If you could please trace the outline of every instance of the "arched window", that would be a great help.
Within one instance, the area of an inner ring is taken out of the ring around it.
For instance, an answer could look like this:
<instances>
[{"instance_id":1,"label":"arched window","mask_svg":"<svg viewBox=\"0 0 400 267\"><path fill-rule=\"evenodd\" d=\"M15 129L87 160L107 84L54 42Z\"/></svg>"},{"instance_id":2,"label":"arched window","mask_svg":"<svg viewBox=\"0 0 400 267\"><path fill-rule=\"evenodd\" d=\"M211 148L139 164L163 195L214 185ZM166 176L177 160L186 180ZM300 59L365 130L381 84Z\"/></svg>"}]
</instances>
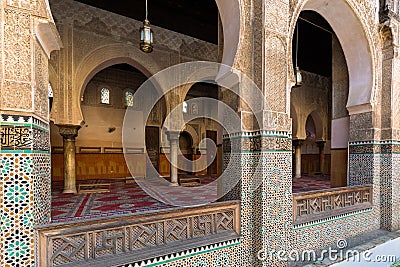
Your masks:
<instances>
[{"instance_id":1,"label":"arched window","mask_svg":"<svg viewBox=\"0 0 400 267\"><path fill-rule=\"evenodd\" d=\"M182 107L182 111L183 113L187 113L188 109L188 105L186 101L184 101Z\"/></svg>"},{"instance_id":2,"label":"arched window","mask_svg":"<svg viewBox=\"0 0 400 267\"><path fill-rule=\"evenodd\" d=\"M51 84L52 83L48 83L48 96L49 98L53 98L53 90Z\"/></svg>"},{"instance_id":3,"label":"arched window","mask_svg":"<svg viewBox=\"0 0 400 267\"><path fill-rule=\"evenodd\" d=\"M129 107L133 107L134 104L134 100L133 93L129 91L128 91L126 92L125 93L125 106Z\"/></svg>"},{"instance_id":4,"label":"arched window","mask_svg":"<svg viewBox=\"0 0 400 267\"><path fill-rule=\"evenodd\" d=\"M101 91L101 103L104 104L110 104L110 90L107 88L102 88Z\"/></svg>"},{"instance_id":5,"label":"arched window","mask_svg":"<svg viewBox=\"0 0 400 267\"><path fill-rule=\"evenodd\" d=\"M51 111L53 103L53 91L52 87L50 83L48 83L48 91L49 107L49 112Z\"/></svg>"}]
</instances>

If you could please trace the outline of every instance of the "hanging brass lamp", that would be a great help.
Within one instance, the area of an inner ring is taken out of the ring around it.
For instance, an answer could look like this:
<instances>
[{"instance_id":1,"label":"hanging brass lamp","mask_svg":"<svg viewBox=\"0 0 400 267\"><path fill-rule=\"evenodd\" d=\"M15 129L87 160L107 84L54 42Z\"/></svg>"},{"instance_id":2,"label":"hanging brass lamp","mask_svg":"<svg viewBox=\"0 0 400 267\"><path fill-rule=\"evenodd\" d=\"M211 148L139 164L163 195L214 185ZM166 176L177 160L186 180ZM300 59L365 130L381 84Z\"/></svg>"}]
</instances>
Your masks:
<instances>
[{"instance_id":1,"label":"hanging brass lamp","mask_svg":"<svg viewBox=\"0 0 400 267\"><path fill-rule=\"evenodd\" d=\"M152 52L153 50L153 32L151 28L150 23L147 17L148 17L148 11L147 4L147 0L146 1L146 17L144 21L143 20L143 25L140 29L140 48L143 52L148 53Z\"/></svg>"}]
</instances>

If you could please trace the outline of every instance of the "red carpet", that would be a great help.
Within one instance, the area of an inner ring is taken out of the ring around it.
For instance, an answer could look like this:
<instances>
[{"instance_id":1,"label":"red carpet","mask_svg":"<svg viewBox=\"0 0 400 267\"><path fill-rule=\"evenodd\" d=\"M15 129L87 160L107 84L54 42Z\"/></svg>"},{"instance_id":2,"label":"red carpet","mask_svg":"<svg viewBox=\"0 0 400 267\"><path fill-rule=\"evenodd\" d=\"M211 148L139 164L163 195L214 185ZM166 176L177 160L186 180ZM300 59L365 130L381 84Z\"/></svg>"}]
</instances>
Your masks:
<instances>
[{"instance_id":1,"label":"red carpet","mask_svg":"<svg viewBox=\"0 0 400 267\"><path fill-rule=\"evenodd\" d=\"M76 220L101 217L118 214L124 214L169 208L174 206L165 204L153 198L144 192L135 182L129 183L125 183L125 179L100 179L94 180L77 181L77 185L80 183L111 183L110 192L106 193L80 194L63 194L63 181L54 181L52 184L52 222L72 221ZM217 177L205 177L200 177L202 185L214 181ZM176 193L177 199L185 196ZM194 177L188 175L184 177Z\"/></svg>"},{"instance_id":2,"label":"red carpet","mask_svg":"<svg viewBox=\"0 0 400 267\"><path fill-rule=\"evenodd\" d=\"M113 180L94 180L78 181L78 183L110 183L111 185L110 192L104 193L82 194L62 194L63 181L53 182L52 195L52 221L55 222L76 220L86 218L91 218L107 216L117 214L122 214L169 208L170 206L164 204L152 198L139 188L136 183L130 183L126 184L124 180Z\"/></svg>"},{"instance_id":3,"label":"red carpet","mask_svg":"<svg viewBox=\"0 0 400 267\"><path fill-rule=\"evenodd\" d=\"M293 193L303 192L310 191L325 189L329 189L330 187L330 177L328 176L319 176L315 177L303 176L300 178L293 178L292 183Z\"/></svg>"},{"instance_id":4,"label":"red carpet","mask_svg":"<svg viewBox=\"0 0 400 267\"><path fill-rule=\"evenodd\" d=\"M108 216L118 214L124 214L171 208L174 206L165 204L153 198L144 192L135 182L126 184L124 179L100 179L98 180L93 180L77 181L77 183L111 183L110 192L106 193L82 194L63 194L63 181L54 181L52 185L52 221L57 222L70 221ZM330 188L330 179L328 176L324 177L309 177L305 176L300 178L293 178L293 193L324 189ZM173 187L169 190L176 195L176 200L182 202L190 200L193 196L188 192L179 191L179 187ZM200 178L203 185L214 181L217 177L204 176ZM214 191L205 189L201 197L205 200L214 198L210 194ZM189 175L184 177L194 177Z\"/></svg>"}]
</instances>

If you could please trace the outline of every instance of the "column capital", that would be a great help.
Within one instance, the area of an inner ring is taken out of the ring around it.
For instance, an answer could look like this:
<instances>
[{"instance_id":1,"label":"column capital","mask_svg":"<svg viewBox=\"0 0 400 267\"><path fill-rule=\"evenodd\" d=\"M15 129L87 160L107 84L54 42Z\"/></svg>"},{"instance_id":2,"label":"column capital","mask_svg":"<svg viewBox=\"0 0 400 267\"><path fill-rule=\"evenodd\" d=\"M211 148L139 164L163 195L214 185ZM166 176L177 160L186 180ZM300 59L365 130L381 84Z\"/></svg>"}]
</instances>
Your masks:
<instances>
[{"instance_id":1,"label":"column capital","mask_svg":"<svg viewBox=\"0 0 400 267\"><path fill-rule=\"evenodd\" d=\"M296 139L292 141L294 146L301 146L305 140L301 139Z\"/></svg>"},{"instance_id":2,"label":"column capital","mask_svg":"<svg viewBox=\"0 0 400 267\"><path fill-rule=\"evenodd\" d=\"M166 133L169 141L178 140L179 140L180 131L167 131Z\"/></svg>"},{"instance_id":3,"label":"column capital","mask_svg":"<svg viewBox=\"0 0 400 267\"><path fill-rule=\"evenodd\" d=\"M74 139L78 136L78 132L81 127L82 126L68 125L57 125L59 129L59 132L62 137L67 140L76 140Z\"/></svg>"},{"instance_id":4,"label":"column capital","mask_svg":"<svg viewBox=\"0 0 400 267\"><path fill-rule=\"evenodd\" d=\"M318 147L325 147L323 146L327 143L325 142L327 141L321 140L314 142L316 143Z\"/></svg>"}]
</instances>

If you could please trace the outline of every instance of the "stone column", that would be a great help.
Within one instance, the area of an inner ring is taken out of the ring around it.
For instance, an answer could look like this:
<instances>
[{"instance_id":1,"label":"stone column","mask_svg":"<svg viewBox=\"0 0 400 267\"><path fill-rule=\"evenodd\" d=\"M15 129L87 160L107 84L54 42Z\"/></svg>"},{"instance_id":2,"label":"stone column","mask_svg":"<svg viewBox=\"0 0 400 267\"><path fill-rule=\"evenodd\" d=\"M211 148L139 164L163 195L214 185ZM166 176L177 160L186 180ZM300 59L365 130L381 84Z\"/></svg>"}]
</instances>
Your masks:
<instances>
[{"instance_id":1,"label":"stone column","mask_svg":"<svg viewBox=\"0 0 400 267\"><path fill-rule=\"evenodd\" d=\"M317 141L316 143L319 149L319 173L320 171L322 175L324 173L325 157L324 151L325 143L327 142L323 141Z\"/></svg>"},{"instance_id":2,"label":"stone column","mask_svg":"<svg viewBox=\"0 0 400 267\"><path fill-rule=\"evenodd\" d=\"M399 19L392 15L396 13L385 12L381 18L382 22L382 26L380 31L382 47L382 86L380 112L382 117L381 122L381 143L379 149L375 142L373 153L376 158L376 151L379 151L380 157L379 161L380 165L379 175L380 189L380 227L385 230L394 231L400 228L400 197L400 170L399 166L400 162L400 147L399 143L400 137L400 129L399 110L400 100L398 96L400 93L400 75L398 70L400 67L400 58L399 54L400 46L400 42L396 28L400 23ZM373 179L374 187L375 192L377 183Z\"/></svg>"},{"instance_id":3,"label":"stone column","mask_svg":"<svg viewBox=\"0 0 400 267\"><path fill-rule=\"evenodd\" d=\"M301 178L301 148L303 141L304 140L293 140L293 145L295 148L295 178Z\"/></svg>"},{"instance_id":4,"label":"stone column","mask_svg":"<svg viewBox=\"0 0 400 267\"><path fill-rule=\"evenodd\" d=\"M0 53L0 67L2 71L0 78L0 181L0 211L1 217L0 244L0 266L43 266L35 255L35 248L37 252L36 225L47 224L51 221L51 161L49 127L48 72L48 61L51 51L60 48L60 40L55 26L49 13L49 8L45 0L34 1L14 1L2 2L0 6L0 35L2 39Z\"/></svg>"},{"instance_id":5,"label":"stone column","mask_svg":"<svg viewBox=\"0 0 400 267\"><path fill-rule=\"evenodd\" d=\"M178 159L179 139L179 132L175 131L169 131L167 134L169 142L170 142L170 173L171 183L174 185L179 185L178 180L178 170L176 166L178 165Z\"/></svg>"},{"instance_id":6,"label":"stone column","mask_svg":"<svg viewBox=\"0 0 400 267\"><path fill-rule=\"evenodd\" d=\"M78 134L78 129L79 131L80 126L58 126L60 134L63 138L64 158L64 188L63 193L72 193L77 194L76 185L76 164L75 157L76 153L75 140Z\"/></svg>"}]
</instances>

